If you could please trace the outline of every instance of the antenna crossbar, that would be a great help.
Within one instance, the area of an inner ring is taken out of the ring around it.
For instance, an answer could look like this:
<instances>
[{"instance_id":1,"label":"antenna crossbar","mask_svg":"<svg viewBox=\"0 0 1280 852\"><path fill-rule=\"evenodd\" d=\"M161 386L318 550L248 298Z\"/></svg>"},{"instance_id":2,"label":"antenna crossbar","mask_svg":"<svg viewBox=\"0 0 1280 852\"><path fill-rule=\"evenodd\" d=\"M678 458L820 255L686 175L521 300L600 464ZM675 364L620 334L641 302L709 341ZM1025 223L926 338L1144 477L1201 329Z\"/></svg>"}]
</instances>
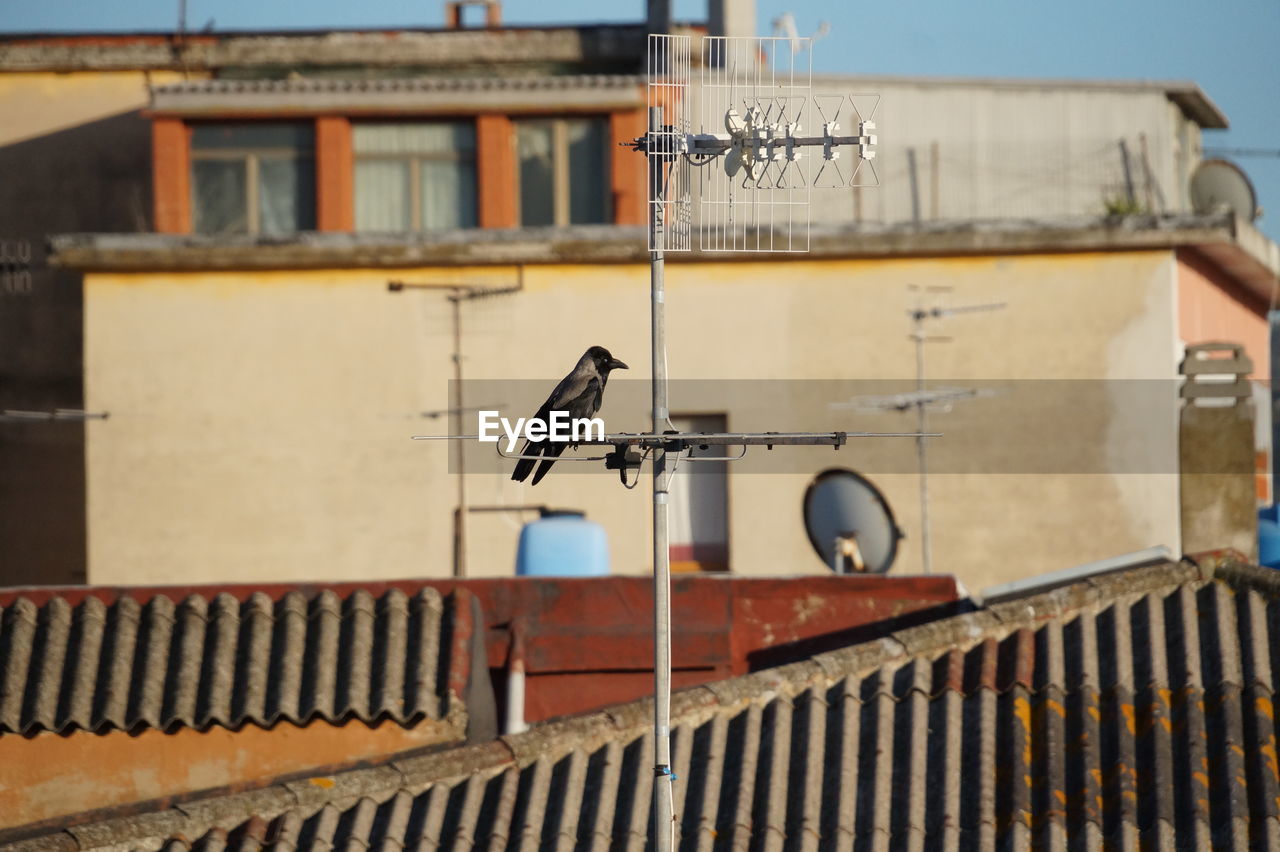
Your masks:
<instances>
[{"instance_id":1,"label":"antenna crossbar","mask_svg":"<svg viewBox=\"0 0 1280 852\"><path fill-rule=\"evenodd\" d=\"M901 432L838 432L804 432L702 433L677 432L655 433L620 433L606 434L602 437L567 442L582 446L602 446L674 449L696 446L760 446L811 445L841 447L850 439L867 438L896 438L941 437L941 433ZM413 440L480 440L479 435L416 435Z\"/></svg>"},{"instance_id":2,"label":"antenna crossbar","mask_svg":"<svg viewBox=\"0 0 1280 852\"><path fill-rule=\"evenodd\" d=\"M77 409L55 409L51 411L39 411L6 409L0 411L0 423L53 422L81 422L89 420L104 420L109 418L109 412L89 412Z\"/></svg>"}]
</instances>

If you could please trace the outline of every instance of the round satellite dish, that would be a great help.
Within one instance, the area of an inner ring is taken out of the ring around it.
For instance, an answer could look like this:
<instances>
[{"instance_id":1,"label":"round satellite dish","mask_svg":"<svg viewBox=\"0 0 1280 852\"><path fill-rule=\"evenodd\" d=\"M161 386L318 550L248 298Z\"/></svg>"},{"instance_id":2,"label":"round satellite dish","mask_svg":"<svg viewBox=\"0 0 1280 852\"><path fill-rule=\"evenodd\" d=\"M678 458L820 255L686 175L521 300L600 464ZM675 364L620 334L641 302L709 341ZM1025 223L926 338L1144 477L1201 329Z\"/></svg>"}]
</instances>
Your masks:
<instances>
[{"instance_id":1,"label":"round satellite dish","mask_svg":"<svg viewBox=\"0 0 1280 852\"><path fill-rule=\"evenodd\" d=\"M1201 162L1192 175L1190 186L1190 197L1193 209L1201 213L1211 213L1223 208L1231 210L1239 217L1251 222L1257 219L1259 214L1256 192L1244 171L1232 162L1221 159L1211 159Z\"/></svg>"},{"instance_id":2,"label":"round satellite dish","mask_svg":"<svg viewBox=\"0 0 1280 852\"><path fill-rule=\"evenodd\" d=\"M883 495L870 481L853 471L838 468L826 470L817 475L807 488L803 501L804 520L810 542L825 565L837 573L887 573L895 560L899 541L903 536Z\"/></svg>"}]
</instances>

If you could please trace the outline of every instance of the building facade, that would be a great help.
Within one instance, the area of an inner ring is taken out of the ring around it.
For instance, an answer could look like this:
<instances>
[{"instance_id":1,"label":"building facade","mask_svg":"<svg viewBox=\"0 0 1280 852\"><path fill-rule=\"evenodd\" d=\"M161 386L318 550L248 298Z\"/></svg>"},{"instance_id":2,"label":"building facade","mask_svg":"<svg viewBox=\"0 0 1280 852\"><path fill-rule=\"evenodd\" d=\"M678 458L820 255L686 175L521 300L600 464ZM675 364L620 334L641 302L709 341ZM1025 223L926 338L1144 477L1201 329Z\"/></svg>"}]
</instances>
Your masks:
<instances>
[{"instance_id":1,"label":"building facade","mask_svg":"<svg viewBox=\"0 0 1280 852\"><path fill-rule=\"evenodd\" d=\"M451 561L458 461L444 444L411 441L412 434L475 434L474 413L454 422L421 416L452 407L453 309L445 294L432 289L389 291L389 281L515 290L463 305L459 339L468 407L492 406L509 417L527 416L586 346L603 344L634 368L612 380L602 413L611 432L647 429L648 275L641 228L598 227L406 239L382 236L226 241L195 237L71 237L57 241L57 259L85 274L86 404L111 418L86 425L90 580L165 583L180 564L188 581L447 575ZM991 394L932 421L939 429L931 477L935 566L974 588L1031 574L1022 554L1042 571L1162 544L1178 550L1177 379L1182 344L1202 338L1241 338L1265 379L1265 293L1277 266L1235 220L1192 218L1062 225L831 230L804 259L731 261L700 253L668 265L668 350L673 416L714 418L732 430L902 431L916 427L907 414L840 410L833 404L914 388L917 375L907 313L915 304L914 283L946 281L951 304L1005 303L1002 311L954 317L941 329L953 339L930 350L930 381L942 386L987 388ZM677 511L723 513L729 568L746 575L822 571L801 524L800 500L811 477L832 465L860 469L884 490L907 536L896 571L918 572L920 527L915 454L910 440L861 439L839 450L782 448L730 463L720 493ZM511 574L523 506L581 508L607 528L616 572L648 571L648 501L601 467L563 463L535 490L508 481L509 465L487 444L465 459L468 504L511 510L467 513L466 562L472 576Z\"/></svg>"},{"instance_id":2,"label":"building facade","mask_svg":"<svg viewBox=\"0 0 1280 852\"><path fill-rule=\"evenodd\" d=\"M516 378L550 383L586 345L604 343L645 377L644 158L623 146L644 128L644 26L452 29L437 31L11 37L0 42L0 102L25 113L3 146L18 175L2 234L41 248L48 234L91 231L100 237L59 239L52 264L37 250L28 293L5 296L3 409L83 408L109 421L0 424L0 521L9 581L164 582L169 560L198 550L203 579L379 576L448 571L457 504L525 505L531 500L472 462L460 495L445 450L398 441L438 423L417 415L450 409L454 327L447 298L426 292L387 293L388 282L520 291L464 305L457 347L470 383ZM1275 248L1241 222L1183 216L1201 133L1227 121L1195 84L834 77L815 81L815 89L880 92L880 187L814 193L815 253L804 259L672 264L672 377L694 381L902 382L915 380L903 313L914 304L909 287L949 286L955 305L975 299L1008 303L1001 313L956 322L970 329L936 364L938 379L983 383L1056 379L1172 381L1181 343L1223 338L1244 342L1262 374L1266 366L1265 292L1276 271ZM812 475L835 461L875 475L911 535L915 468L908 448L887 452L851 451L759 477L708 466L687 498L712 512L686 521L682 567L761 573L818 570L797 520L799 495ZM1055 529L993 529L955 460L937 484L938 541L962 576L982 548L1052 547L1055 565L1176 540L1176 488L1091 481L1070 465L1036 459L1034 473L1069 478L1042 493L1100 512L1102 537L1084 541L1070 512ZM618 571L644 571L635 493L616 494L605 477L576 476L547 484L536 500L583 506L610 528ZM470 571L509 573L514 532L527 513L463 513ZM747 395L713 404L693 399L678 412L692 428L773 428ZM847 389L813 387L795 411L809 428L866 421L830 408ZM986 501L1030 507L1034 489L1018 464L984 465L976 472L1010 477ZM616 381L608 407L639 430L643 407ZM1174 473L1154 463L1086 467L1104 477ZM900 415L877 415L868 422L891 431L908 426ZM914 547L904 545L898 570L912 570Z\"/></svg>"}]
</instances>

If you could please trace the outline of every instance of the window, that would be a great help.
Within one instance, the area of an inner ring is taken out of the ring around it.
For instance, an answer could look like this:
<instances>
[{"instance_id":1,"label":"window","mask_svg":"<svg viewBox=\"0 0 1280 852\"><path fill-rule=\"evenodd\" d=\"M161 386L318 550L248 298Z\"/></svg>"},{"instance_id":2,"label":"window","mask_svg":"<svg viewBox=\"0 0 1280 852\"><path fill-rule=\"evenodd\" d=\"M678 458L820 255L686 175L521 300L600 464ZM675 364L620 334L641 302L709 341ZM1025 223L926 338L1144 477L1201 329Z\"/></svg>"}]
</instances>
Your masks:
<instances>
[{"instance_id":1,"label":"window","mask_svg":"<svg viewBox=\"0 0 1280 852\"><path fill-rule=\"evenodd\" d=\"M475 150L475 128L472 122L422 122L386 124L358 124L353 127L353 145L355 158L355 228L364 231L417 231L475 227L477 223L477 200Z\"/></svg>"},{"instance_id":2,"label":"window","mask_svg":"<svg viewBox=\"0 0 1280 852\"><path fill-rule=\"evenodd\" d=\"M517 137L521 224L527 227L537 226L603 223L611 220L608 167L607 122L600 118L524 120L517 122Z\"/></svg>"},{"instance_id":3,"label":"window","mask_svg":"<svg viewBox=\"0 0 1280 852\"><path fill-rule=\"evenodd\" d=\"M195 232L211 234L243 233L282 234L315 228L314 130L311 125L287 123L255 123L251 124L196 124L192 133L192 204Z\"/></svg>"},{"instance_id":4,"label":"window","mask_svg":"<svg viewBox=\"0 0 1280 852\"><path fill-rule=\"evenodd\" d=\"M701 571L727 571L729 566L727 462L686 462L689 467L671 481L668 513L670 542L669 547L670 568L674 572ZM727 419L724 414L714 415L672 415L671 422L679 431L714 433L727 431ZM706 449L694 448L689 455L713 458L733 454L733 447L710 446Z\"/></svg>"}]
</instances>

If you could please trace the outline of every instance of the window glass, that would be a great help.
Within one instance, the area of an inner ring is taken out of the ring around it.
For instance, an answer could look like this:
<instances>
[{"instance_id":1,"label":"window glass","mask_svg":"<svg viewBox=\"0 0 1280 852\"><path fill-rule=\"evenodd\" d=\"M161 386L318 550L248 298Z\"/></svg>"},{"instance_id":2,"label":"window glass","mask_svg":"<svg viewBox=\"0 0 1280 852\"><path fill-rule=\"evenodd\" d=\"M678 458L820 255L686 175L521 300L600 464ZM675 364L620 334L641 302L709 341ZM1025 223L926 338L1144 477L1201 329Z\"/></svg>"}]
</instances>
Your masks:
<instances>
[{"instance_id":1,"label":"window glass","mask_svg":"<svg viewBox=\"0 0 1280 852\"><path fill-rule=\"evenodd\" d=\"M199 233L255 233L282 234L311 229L315 227L315 190L314 135L312 125L300 123L258 123L226 124L198 123L192 127L192 201L194 230Z\"/></svg>"},{"instance_id":2,"label":"window glass","mask_svg":"<svg viewBox=\"0 0 1280 852\"><path fill-rule=\"evenodd\" d=\"M604 121L590 119L566 120L567 165L569 170L569 219L571 224L604 223L607 219L605 188L608 184Z\"/></svg>"},{"instance_id":3,"label":"window glass","mask_svg":"<svg viewBox=\"0 0 1280 852\"><path fill-rule=\"evenodd\" d=\"M264 156L259 159L258 172L259 232L267 234L283 234L314 229L314 180L311 174L315 166L310 159Z\"/></svg>"},{"instance_id":4,"label":"window glass","mask_svg":"<svg viewBox=\"0 0 1280 852\"><path fill-rule=\"evenodd\" d=\"M473 122L402 122L398 123L361 123L353 127L353 147L356 158L355 184L356 226L358 230L431 230L473 227L477 224L477 192L475 158L475 130Z\"/></svg>"},{"instance_id":5,"label":"window glass","mask_svg":"<svg viewBox=\"0 0 1280 852\"><path fill-rule=\"evenodd\" d=\"M526 227L542 226L555 224L555 191L553 146L554 130L552 121L524 121L517 126L517 141L519 164L521 224Z\"/></svg>"},{"instance_id":6,"label":"window glass","mask_svg":"<svg viewBox=\"0 0 1280 852\"><path fill-rule=\"evenodd\" d=\"M195 160L193 164L193 224L195 232L209 234L246 233L248 228L246 193L246 168L244 160Z\"/></svg>"},{"instance_id":7,"label":"window glass","mask_svg":"<svg viewBox=\"0 0 1280 852\"><path fill-rule=\"evenodd\" d=\"M517 123L521 224L527 226L603 223L610 220L610 199L605 189L609 186L607 140L607 121L597 118L557 118L521 121Z\"/></svg>"},{"instance_id":8,"label":"window glass","mask_svg":"<svg viewBox=\"0 0 1280 852\"><path fill-rule=\"evenodd\" d=\"M421 196L421 227L426 230L475 227L477 223L476 185L474 168L466 168L460 163L432 161L423 161L420 166Z\"/></svg>"},{"instance_id":9,"label":"window glass","mask_svg":"<svg viewBox=\"0 0 1280 852\"><path fill-rule=\"evenodd\" d=\"M301 152L311 152L314 147L313 129L310 125L297 123L270 123L214 124L201 123L193 125L192 136L193 151L224 149L273 148Z\"/></svg>"},{"instance_id":10,"label":"window glass","mask_svg":"<svg viewBox=\"0 0 1280 852\"><path fill-rule=\"evenodd\" d=\"M729 549L727 505L728 497L727 462L704 461L690 466L689 473L672 479L669 500L669 557L672 571L724 571L729 569ZM671 414L673 427L686 432L727 432L727 418L724 414L683 416ZM694 448L689 455L710 458L724 455L723 448L714 446L706 449Z\"/></svg>"},{"instance_id":11,"label":"window glass","mask_svg":"<svg viewBox=\"0 0 1280 852\"><path fill-rule=\"evenodd\" d=\"M410 165L407 161L359 160L355 166L355 226L357 230L372 231L408 231L411 227L410 194L409 179Z\"/></svg>"},{"instance_id":12,"label":"window glass","mask_svg":"<svg viewBox=\"0 0 1280 852\"><path fill-rule=\"evenodd\" d=\"M409 154L446 154L462 160L462 154L475 151L475 126L469 122L417 122L419 123L358 124L353 127L353 148L357 156L384 154L400 155Z\"/></svg>"}]
</instances>

